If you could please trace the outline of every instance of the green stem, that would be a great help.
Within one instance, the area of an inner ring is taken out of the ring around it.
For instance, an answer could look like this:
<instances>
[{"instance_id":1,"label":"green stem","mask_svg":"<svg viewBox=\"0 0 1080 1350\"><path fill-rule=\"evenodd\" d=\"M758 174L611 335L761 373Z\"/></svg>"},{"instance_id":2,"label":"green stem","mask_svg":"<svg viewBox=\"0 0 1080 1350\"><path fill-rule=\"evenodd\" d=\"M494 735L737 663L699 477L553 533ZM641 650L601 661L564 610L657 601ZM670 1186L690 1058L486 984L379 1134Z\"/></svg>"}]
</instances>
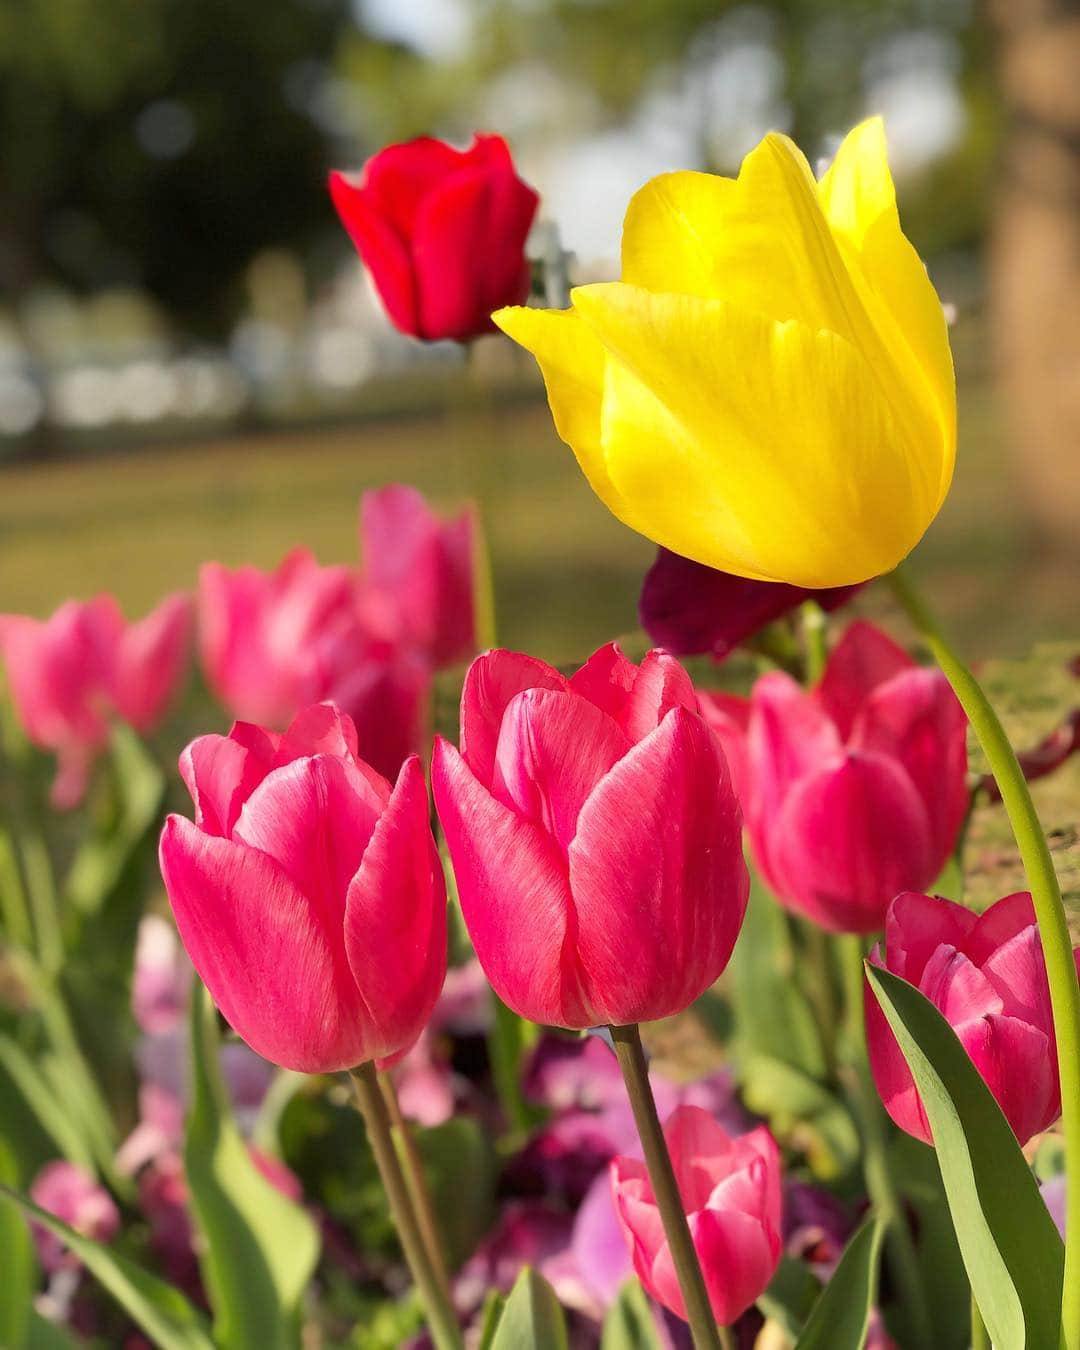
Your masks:
<instances>
[{"instance_id":1,"label":"green stem","mask_svg":"<svg viewBox=\"0 0 1080 1350\"><path fill-rule=\"evenodd\" d=\"M805 648L806 684L811 686L817 683L824 673L828 658L827 637L827 622L825 613L815 601L809 600L801 605L802 626Z\"/></svg>"},{"instance_id":2,"label":"green stem","mask_svg":"<svg viewBox=\"0 0 1080 1350\"><path fill-rule=\"evenodd\" d=\"M632 1024L610 1028L643 1151L653 1191L675 1267L695 1350L725 1350L724 1341L713 1315L707 1291L649 1082L645 1058L637 1025Z\"/></svg>"},{"instance_id":3,"label":"green stem","mask_svg":"<svg viewBox=\"0 0 1080 1350\"><path fill-rule=\"evenodd\" d=\"M972 1292L970 1306L971 1350L992 1350L992 1345L975 1298Z\"/></svg>"},{"instance_id":4,"label":"green stem","mask_svg":"<svg viewBox=\"0 0 1080 1350\"><path fill-rule=\"evenodd\" d=\"M1066 1233L1062 1315L1064 1342L1067 1350L1080 1350L1080 989L1066 915L1050 851L1027 784L1012 747L993 708L975 678L949 644L936 621L905 574L897 570L889 578L895 596L920 633L957 696L980 743L998 787L1025 870L1043 946L1053 1012L1061 1090L1063 1131L1066 1151Z\"/></svg>"},{"instance_id":5,"label":"green stem","mask_svg":"<svg viewBox=\"0 0 1080 1350\"><path fill-rule=\"evenodd\" d=\"M437 1350L462 1350L463 1344L459 1324L449 1301L440 1284L427 1252L394 1144L390 1119L373 1064L369 1061L350 1071L357 1104L365 1122L368 1137L386 1194L402 1248L424 1306L430 1330Z\"/></svg>"},{"instance_id":6,"label":"green stem","mask_svg":"<svg viewBox=\"0 0 1080 1350\"><path fill-rule=\"evenodd\" d=\"M377 1077L391 1123L393 1139L398 1152L399 1161L429 1259L446 1298L450 1299L450 1286L438 1224L421 1156L413 1133L403 1115L393 1081L388 1073L379 1073Z\"/></svg>"},{"instance_id":7,"label":"green stem","mask_svg":"<svg viewBox=\"0 0 1080 1350\"><path fill-rule=\"evenodd\" d=\"M534 1118L523 1092L521 1081L521 1062L530 1042L532 1024L528 1023L504 1004L497 996L493 994L493 1021L488 1037L488 1048L493 1078L497 1096L508 1125L514 1134L523 1134L531 1128Z\"/></svg>"},{"instance_id":8,"label":"green stem","mask_svg":"<svg viewBox=\"0 0 1080 1350\"><path fill-rule=\"evenodd\" d=\"M845 1041L848 1086L860 1122L863 1141L863 1170L868 1195L886 1230L887 1255L899 1298L912 1328L915 1346L925 1350L934 1344L922 1276L911 1232L889 1163L887 1120L870 1074L864 1019L864 953L862 940L856 935L846 934L836 938L844 979L847 1022Z\"/></svg>"},{"instance_id":9,"label":"green stem","mask_svg":"<svg viewBox=\"0 0 1080 1350\"><path fill-rule=\"evenodd\" d=\"M0 827L0 904L3 912L4 938L7 945L25 951L30 950L34 943L33 929L25 888L12 836L7 829Z\"/></svg>"},{"instance_id":10,"label":"green stem","mask_svg":"<svg viewBox=\"0 0 1080 1350\"><path fill-rule=\"evenodd\" d=\"M37 824L25 822L19 836L27 891L33 916L39 964L48 976L55 977L62 967L64 954L56 891L51 862L43 834Z\"/></svg>"},{"instance_id":11,"label":"green stem","mask_svg":"<svg viewBox=\"0 0 1080 1350\"><path fill-rule=\"evenodd\" d=\"M833 949L829 934L811 921L801 923L812 979L807 984L807 992L820 1033L826 1072L831 1078L835 1069L839 1015L832 957Z\"/></svg>"}]
</instances>

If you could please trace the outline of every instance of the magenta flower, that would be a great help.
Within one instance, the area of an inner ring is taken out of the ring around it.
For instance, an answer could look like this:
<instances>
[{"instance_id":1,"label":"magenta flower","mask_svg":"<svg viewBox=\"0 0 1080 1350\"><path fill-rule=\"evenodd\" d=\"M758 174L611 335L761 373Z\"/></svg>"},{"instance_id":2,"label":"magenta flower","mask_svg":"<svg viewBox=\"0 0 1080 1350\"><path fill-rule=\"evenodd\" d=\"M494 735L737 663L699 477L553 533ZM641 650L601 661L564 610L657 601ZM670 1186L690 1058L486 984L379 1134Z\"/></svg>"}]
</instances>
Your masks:
<instances>
[{"instance_id":1,"label":"magenta flower","mask_svg":"<svg viewBox=\"0 0 1080 1350\"><path fill-rule=\"evenodd\" d=\"M57 774L50 794L53 806L70 809L83 799L93 761L109 742L111 717L118 716L144 735L154 729L161 720L185 673L190 642L191 604L187 595L169 595L142 620L127 625L115 599L104 593L87 602L66 601L44 622L24 615L0 615L0 647L16 712L29 741L57 755Z\"/></svg>"},{"instance_id":2,"label":"magenta flower","mask_svg":"<svg viewBox=\"0 0 1080 1350\"><path fill-rule=\"evenodd\" d=\"M664 1133L714 1314L720 1325L730 1325L759 1297L775 1273L781 1254L781 1174L779 1149L765 1126L733 1138L705 1111L695 1106L680 1106L665 1122ZM618 1157L610 1166L616 1209L632 1254L634 1269L648 1293L685 1320L686 1313L673 1260L645 1164L636 1158Z\"/></svg>"},{"instance_id":3,"label":"magenta flower","mask_svg":"<svg viewBox=\"0 0 1080 1350\"><path fill-rule=\"evenodd\" d=\"M742 800L754 862L780 902L830 930L865 933L881 929L888 902L902 890L926 888L938 877L953 849L967 809L966 718L942 674L916 666L902 649L869 623L853 623L830 656L822 682L808 694L783 672L772 672L757 681L747 706L731 698L703 699L705 714L727 750Z\"/></svg>"},{"instance_id":4,"label":"magenta flower","mask_svg":"<svg viewBox=\"0 0 1080 1350\"><path fill-rule=\"evenodd\" d=\"M728 961L745 912L749 880L741 857L739 811L719 744L700 716L690 679L672 657L653 651L637 667L612 646L600 650L569 680L541 661L508 651L489 652L475 660L466 676L461 705L461 751L438 738L432 767L435 798L454 867L462 909L478 957L498 995L517 1012L537 1022L574 1028L660 1018L683 1009L718 977Z\"/></svg>"},{"instance_id":5,"label":"magenta flower","mask_svg":"<svg viewBox=\"0 0 1080 1350\"><path fill-rule=\"evenodd\" d=\"M416 1041L436 1001L446 970L446 900L441 868L429 826L427 793L418 759L407 759L393 788L358 756L355 730L349 718L326 704L304 711L281 737L250 724L236 724L228 737L206 735L192 742L181 755L181 771L195 804L195 822L173 814L166 822L160 845L161 868L182 940L196 969L228 1022L257 1052L278 1065L306 1072L326 1072L395 1056Z\"/></svg>"},{"instance_id":6,"label":"magenta flower","mask_svg":"<svg viewBox=\"0 0 1080 1350\"><path fill-rule=\"evenodd\" d=\"M1056 1121L1062 1111L1055 1038L1043 950L1029 893L1016 893L996 902L980 916L945 899L907 892L896 897L887 911L884 954L876 946L870 960L915 985L949 1022L1004 1113L1021 1145ZM880 1097L896 1125L923 1142L933 1143L928 1120L904 1057L872 991L866 990L866 1020L871 1066Z\"/></svg>"},{"instance_id":7,"label":"magenta flower","mask_svg":"<svg viewBox=\"0 0 1080 1350\"><path fill-rule=\"evenodd\" d=\"M40 1207L64 1222L82 1235L103 1243L109 1243L120 1228L120 1215L112 1197L95 1179L77 1165L58 1159L47 1164L38 1172L30 1186L30 1197ZM60 1238L36 1222L31 1226L41 1265L48 1272L77 1268L80 1264L78 1258L69 1252Z\"/></svg>"}]
</instances>

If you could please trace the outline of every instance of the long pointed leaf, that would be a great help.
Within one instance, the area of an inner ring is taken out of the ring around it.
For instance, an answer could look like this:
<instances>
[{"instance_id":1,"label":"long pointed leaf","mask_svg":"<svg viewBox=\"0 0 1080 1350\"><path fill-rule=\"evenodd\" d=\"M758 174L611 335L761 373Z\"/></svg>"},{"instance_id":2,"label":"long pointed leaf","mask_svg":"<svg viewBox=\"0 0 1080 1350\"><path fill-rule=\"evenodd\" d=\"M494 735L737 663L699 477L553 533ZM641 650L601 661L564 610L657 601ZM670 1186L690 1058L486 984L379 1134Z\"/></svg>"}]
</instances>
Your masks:
<instances>
[{"instance_id":1,"label":"long pointed leaf","mask_svg":"<svg viewBox=\"0 0 1080 1350\"><path fill-rule=\"evenodd\" d=\"M26 1214L58 1236L161 1350L215 1350L202 1316L177 1289L105 1246L80 1234L57 1218L7 1186L0 1184L0 1193L18 1205Z\"/></svg>"},{"instance_id":2,"label":"long pointed leaf","mask_svg":"<svg viewBox=\"0 0 1080 1350\"><path fill-rule=\"evenodd\" d=\"M257 1169L230 1113L218 1063L218 1038L214 1011L204 987L196 981L192 1001L193 1105L188 1124L184 1164L193 1207L207 1244L202 1264L215 1311L215 1339L227 1350L287 1350L295 1344L298 1304L318 1260L319 1240L315 1225L305 1211L274 1188Z\"/></svg>"},{"instance_id":3,"label":"long pointed leaf","mask_svg":"<svg viewBox=\"0 0 1080 1350\"><path fill-rule=\"evenodd\" d=\"M868 965L868 979L910 1067L928 1117L958 1242L971 1286L996 1350L1049 1350L1059 1343L1064 1247L1010 1126L949 1024L917 988L887 971Z\"/></svg>"},{"instance_id":4,"label":"long pointed leaf","mask_svg":"<svg viewBox=\"0 0 1080 1350\"><path fill-rule=\"evenodd\" d=\"M550 1284L531 1267L526 1267L519 1276L506 1302L491 1343L491 1350L537 1350L541 1346L546 1350L567 1350L567 1334L563 1311Z\"/></svg>"},{"instance_id":5,"label":"long pointed leaf","mask_svg":"<svg viewBox=\"0 0 1080 1350\"><path fill-rule=\"evenodd\" d=\"M880 1252L883 1230L879 1222L871 1219L861 1227L849 1241L840 1262L816 1303L796 1346L796 1350L862 1350L867 1336L870 1316L877 1299Z\"/></svg>"}]
</instances>

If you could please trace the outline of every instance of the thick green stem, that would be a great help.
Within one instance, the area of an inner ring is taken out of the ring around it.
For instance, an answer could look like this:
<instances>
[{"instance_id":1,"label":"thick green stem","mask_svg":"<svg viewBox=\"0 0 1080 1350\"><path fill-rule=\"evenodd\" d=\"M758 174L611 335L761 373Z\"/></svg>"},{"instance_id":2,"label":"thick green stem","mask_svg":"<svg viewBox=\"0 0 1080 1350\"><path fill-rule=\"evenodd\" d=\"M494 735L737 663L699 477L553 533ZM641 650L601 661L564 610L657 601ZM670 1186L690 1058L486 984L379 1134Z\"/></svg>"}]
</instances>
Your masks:
<instances>
[{"instance_id":1,"label":"thick green stem","mask_svg":"<svg viewBox=\"0 0 1080 1350\"><path fill-rule=\"evenodd\" d=\"M998 787L1025 870L1043 946L1053 1012L1062 1099L1062 1122L1067 1158L1066 1233L1062 1315L1065 1350L1080 1350L1080 989L1065 910L1051 854L1026 781L1014 751L989 700L970 671L948 643L936 621L903 572L897 571L889 576L893 592L920 633L957 696L980 743Z\"/></svg>"},{"instance_id":2,"label":"thick green stem","mask_svg":"<svg viewBox=\"0 0 1080 1350\"><path fill-rule=\"evenodd\" d=\"M695 1350L724 1350L724 1342L713 1315L707 1291L649 1082L646 1062L637 1026L633 1024L610 1028L643 1151L653 1191L675 1267Z\"/></svg>"},{"instance_id":3,"label":"thick green stem","mask_svg":"<svg viewBox=\"0 0 1080 1350\"><path fill-rule=\"evenodd\" d=\"M814 600L808 600L801 605L802 626L805 650L806 682L809 686L816 684L824 673L828 658L827 635L827 618L821 607Z\"/></svg>"},{"instance_id":4,"label":"thick green stem","mask_svg":"<svg viewBox=\"0 0 1080 1350\"><path fill-rule=\"evenodd\" d=\"M368 1137L388 1200L401 1245L424 1306L430 1330L437 1350L462 1350L463 1344L460 1328L452 1307L440 1284L427 1252L395 1149L390 1119L373 1064L368 1062L350 1072L358 1107L364 1119Z\"/></svg>"},{"instance_id":5,"label":"thick green stem","mask_svg":"<svg viewBox=\"0 0 1080 1350\"><path fill-rule=\"evenodd\" d=\"M388 1073L379 1073L378 1078L391 1123L393 1136L402 1170L428 1255L446 1297L450 1298L450 1284L436 1217L421 1157L413 1133L403 1115L393 1081Z\"/></svg>"},{"instance_id":6,"label":"thick green stem","mask_svg":"<svg viewBox=\"0 0 1080 1350\"><path fill-rule=\"evenodd\" d=\"M971 1299L970 1325L971 1329L971 1350L992 1350L992 1345L975 1298L972 1292Z\"/></svg>"},{"instance_id":7,"label":"thick green stem","mask_svg":"<svg viewBox=\"0 0 1080 1350\"><path fill-rule=\"evenodd\" d=\"M891 1170L888 1153L888 1123L869 1070L864 1014L864 953L862 940L856 935L847 934L836 938L844 980L847 1020L845 1040L846 1078L861 1128L863 1143L863 1167L867 1194L885 1227L887 1255L896 1290L912 1329L913 1347L925 1350L934 1345L924 1285L909 1224Z\"/></svg>"}]
</instances>

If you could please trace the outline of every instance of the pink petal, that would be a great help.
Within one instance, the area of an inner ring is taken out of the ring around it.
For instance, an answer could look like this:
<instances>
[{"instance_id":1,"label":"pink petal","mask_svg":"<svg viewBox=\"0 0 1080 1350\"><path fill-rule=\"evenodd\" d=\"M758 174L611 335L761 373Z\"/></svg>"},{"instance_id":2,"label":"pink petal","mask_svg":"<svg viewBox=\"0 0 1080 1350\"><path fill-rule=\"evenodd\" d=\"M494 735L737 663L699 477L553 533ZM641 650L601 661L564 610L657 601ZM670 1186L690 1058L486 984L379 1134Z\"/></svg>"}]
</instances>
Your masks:
<instances>
[{"instance_id":1,"label":"pink petal","mask_svg":"<svg viewBox=\"0 0 1080 1350\"><path fill-rule=\"evenodd\" d=\"M747 734L751 705L749 699L719 691L699 691L698 698L702 716L721 744L730 772L734 790L746 814L752 786L748 754Z\"/></svg>"},{"instance_id":2,"label":"pink petal","mask_svg":"<svg viewBox=\"0 0 1080 1350\"><path fill-rule=\"evenodd\" d=\"M360 657L339 677L334 680L329 691L335 702L348 712L355 724L360 752L367 764L386 779L393 780L409 755L427 751L430 738L432 671L427 661L415 653L404 651L382 655L371 653Z\"/></svg>"},{"instance_id":3,"label":"pink petal","mask_svg":"<svg viewBox=\"0 0 1080 1350\"><path fill-rule=\"evenodd\" d=\"M964 948L979 965L985 963L995 950L1037 922L1033 903L1029 892L1018 892L998 900L974 920L971 935Z\"/></svg>"},{"instance_id":4,"label":"pink petal","mask_svg":"<svg viewBox=\"0 0 1080 1350\"><path fill-rule=\"evenodd\" d=\"M565 690L569 684L562 675L544 662L523 654L502 650L494 650L482 654L473 661L466 674L461 697L461 753L472 772L483 784L491 786L496 750L503 713L514 696L530 688Z\"/></svg>"},{"instance_id":5,"label":"pink petal","mask_svg":"<svg viewBox=\"0 0 1080 1350\"><path fill-rule=\"evenodd\" d=\"M902 890L921 888L933 879L937 860L932 855L926 810L907 776L892 760L878 756L849 754L798 781L773 823L772 871L779 884L779 899L831 931L870 933L882 927L889 901Z\"/></svg>"},{"instance_id":6,"label":"pink petal","mask_svg":"<svg viewBox=\"0 0 1080 1350\"><path fill-rule=\"evenodd\" d=\"M329 941L340 944L348 891L385 804L366 777L351 762L324 755L293 761L269 774L248 798L233 831L233 839L273 858L308 902L313 921L321 926Z\"/></svg>"},{"instance_id":7,"label":"pink petal","mask_svg":"<svg viewBox=\"0 0 1080 1350\"><path fill-rule=\"evenodd\" d=\"M282 765L295 759L321 754L327 754L357 763L359 767L356 729L351 718L332 703L321 703L312 705L298 713L280 739L276 754L276 765ZM382 783L385 796L389 797L389 784Z\"/></svg>"},{"instance_id":8,"label":"pink petal","mask_svg":"<svg viewBox=\"0 0 1080 1350\"><path fill-rule=\"evenodd\" d=\"M864 989L864 1010L870 1066L878 1094L888 1114L898 1127L926 1144L933 1144L930 1127L910 1070L889 1023L872 990L867 985ZM871 956L871 963L881 968L883 964L876 951Z\"/></svg>"},{"instance_id":9,"label":"pink petal","mask_svg":"<svg viewBox=\"0 0 1080 1350\"><path fill-rule=\"evenodd\" d=\"M666 652L654 650L647 653L640 664L622 719L624 728L632 741L641 740L659 725L668 711L677 706L696 714L699 710L698 699L689 676L679 662Z\"/></svg>"},{"instance_id":10,"label":"pink petal","mask_svg":"<svg viewBox=\"0 0 1080 1350\"><path fill-rule=\"evenodd\" d=\"M140 621L129 625L119 640L115 671L114 697L120 714L140 732L146 734L158 724L175 694L186 670L193 624L193 604L188 594L176 594L168 597Z\"/></svg>"},{"instance_id":11,"label":"pink petal","mask_svg":"<svg viewBox=\"0 0 1080 1350\"><path fill-rule=\"evenodd\" d=\"M254 1050L277 1065L303 1072L327 1072L354 1066L366 1059L367 1031L363 1007L346 960L340 931L336 940L289 877L268 855L239 843L203 834L193 823L175 815L168 818L160 842L160 864L177 925L188 954L226 1020Z\"/></svg>"},{"instance_id":12,"label":"pink petal","mask_svg":"<svg viewBox=\"0 0 1080 1350\"><path fill-rule=\"evenodd\" d=\"M576 943L577 958L592 1023L649 1021L680 1011L717 979L729 958L745 912L749 881L742 858L740 813L717 742L700 717L676 707L660 725L612 768L584 805L569 853L570 881L578 916Z\"/></svg>"},{"instance_id":13,"label":"pink petal","mask_svg":"<svg viewBox=\"0 0 1080 1350\"><path fill-rule=\"evenodd\" d=\"M825 710L835 723L842 738L846 739L859 710L872 691L892 676L913 666L913 662L906 652L880 629L865 621L858 620L849 625L840 641L830 654L822 681L816 691L816 696Z\"/></svg>"},{"instance_id":14,"label":"pink petal","mask_svg":"<svg viewBox=\"0 0 1080 1350\"><path fill-rule=\"evenodd\" d=\"M720 1324L729 1326L749 1308L764 1291L775 1273L781 1254L780 1234L752 1216L735 1209L716 1210L709 1208L692 1215L690 1219L691 1234L698 1254L715 1317Z\"/></svg>"},{"instance_id":15,"label":"pink petal","mask_svg":"<svg viewBox=\"0 0 1080 1350\"><path fill-rule=\"evenodd\" d=\"M638 667L626 657L617 643L613 641L598 649L570 679L569 685L571 689L603 711L619 725L623 725L626 705L638 673Z\"/></svg>"},{"instance_id":16,"label":"pink petal","mask_svg":"<svg viewBox=\"0 0 1080 1350\"><path fill-rule=\"evenodd\" d=\"M424 1029L445 979L447 952L446 895L441 865L431 833L427 792L420 761L412 756L402 768L386 809L376 824L355 877L349 885L345 917L345 949L360 996L370 1010L374 1038L370 1053L382 1059L412 1044Z\"/></svg>"},{"instance_id":17,"label":"pink petal","mask_svg":"<svg viewBox=\"0 0 1080 1350\"><path fill-rule=\"evenodd\" d=\"M764 839L762 832L772 822L793 785L807 773L818 770L841 753L842 745L836 727L814 699L808 696L791 677L781 672L772 672L759 679L753 688L747 734L747 754L754 791L747 803L748 823L757 837Z\"/></svg>"},{"instance_id":18,"label":"pink petal","mask_svg":"<svg viewBox=\"0 0 1080 1350\"><path fill-rule=\"evenodd\" d=\"M885 923L886 948L888 955L888 969L917 986L927 963L939 946L945 944L967 952L969 937L977 924L977 916L966 908L940 897L932 897L911 891L897 894L888 907Z\"/></svg>"},{"instance_id":19,"label":"pink petal","mask_svg":"<svg viewBox=\"0 0 1080 1350\"><path fill-rule=\"evenodd\" d=\"M599 781L630 748L630 743L611 718L585 699L571 692L531 689L515 696L503 714L491 793L506 806L512 807L556 839L564 854L574 838L582 805Z\"/></svg>"},{"instance_id":20,"label":"pink petal","mask_svg":"<svg viewBox=\"0 0 1080 1350\"><path fill-rule=\"evenodd\" d=\"M939 946L927 963L917 986L953 1026L1002 1011L1002 1003L993 986L982 973L967 957L948 946Z\"/></svg>"},{"instance_id":21,"label":"pink petal","mask_svg":"<svg viewBox=\"0 0 1080 1350\"><path fill-rule=\"evenodd\" d=\"M1014 936L1006 939L983 961L982 972L1000 997L1003 1013L1029 1023L1049 1034L1053 1034L1053 1015L1040 932L1034 922Z\"/></svg>"},{"instance_id":22,"label":"pink petal","mask_svg":"<svg viewBox=\"0 0 1080 1350\"><path fill-rule=\"evenodd\" d=\"M992 1015L956 1029L964 1047L1003 1111L1021 1146L1054 1123L1060 1114L1061 1103L1054 1043L1044 1031L1012 1017Z\"/></svg>"},{"instance_id":23,"label":"pink petal","mask_svg":"<svg viewBox=\"0 0 1080 1350\"><path fill-rule=\"evenodd\" d=\"M462 911L478 957L497 995L519 1014L541 1023L580 1028L592 1023L582 1004L572 961L563 952L573 942L576 921L565 862L552 839L531 823L496 800L478 780L459 753L447 742L437 737L432 767L434 796L453 865Z\"/></svg>"}]
</instances>

